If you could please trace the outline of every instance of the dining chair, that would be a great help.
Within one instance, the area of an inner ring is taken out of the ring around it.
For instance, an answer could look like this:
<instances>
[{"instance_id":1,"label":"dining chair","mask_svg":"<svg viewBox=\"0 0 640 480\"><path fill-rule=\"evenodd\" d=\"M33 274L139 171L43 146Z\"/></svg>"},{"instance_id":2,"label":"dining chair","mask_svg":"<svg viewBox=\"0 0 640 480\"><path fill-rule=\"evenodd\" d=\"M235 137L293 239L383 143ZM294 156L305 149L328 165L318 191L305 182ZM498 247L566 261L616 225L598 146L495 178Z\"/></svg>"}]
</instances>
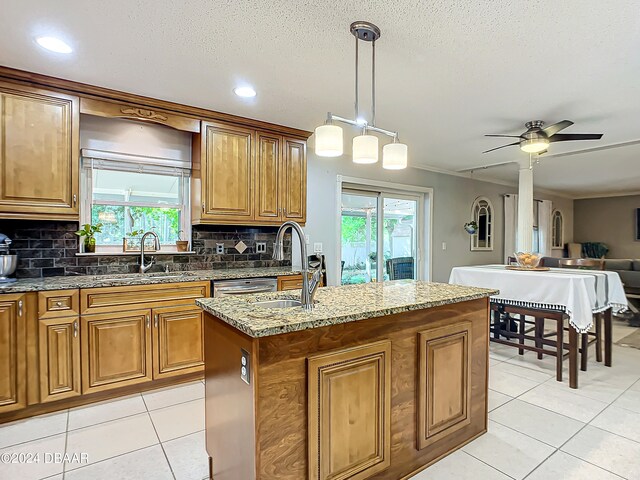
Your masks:
<instances>
[{"instance_id":1,"label":"dining chair","mask_svg":"<svg viewBox=\"0 0 640 480\"><path fill-rule=\"evenodd\" d=\"M415 261L413 257L397 257L386 260L386 265L387 271L390 280L407 279L414 279L414 267Z\"/></svg>"}]
</instances>

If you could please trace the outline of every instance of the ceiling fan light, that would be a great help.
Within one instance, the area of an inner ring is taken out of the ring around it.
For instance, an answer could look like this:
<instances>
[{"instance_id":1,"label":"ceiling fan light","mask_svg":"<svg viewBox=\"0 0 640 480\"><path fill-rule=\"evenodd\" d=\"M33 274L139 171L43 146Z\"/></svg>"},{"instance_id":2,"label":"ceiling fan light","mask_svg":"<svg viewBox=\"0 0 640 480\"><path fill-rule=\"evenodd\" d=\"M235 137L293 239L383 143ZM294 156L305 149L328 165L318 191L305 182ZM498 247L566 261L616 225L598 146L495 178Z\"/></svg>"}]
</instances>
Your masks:
<instances>
[{"instance_id":1,"label":"ceiling fan light","mask_svg":"<svg viewBox=\"0 0 640 480\"><path fill-rule=\"evenodd\" d=\"M378 139L376 136L364 134L353 138L352 150L353 154L353 162L359 164L370 164L377 163L378 159Z\"/></svg>"},{"instance_id":2,"label":"ceiling fan light","mask_svg":"<svg viewBox=\"0 0 640 480\"><path fill-rule=\"evenodd\" d=\"M537 138L535 139L528 139L520 141L520 146L521 150L527 153L539 153L547 150L549 143L549 138Z\"/></svg>"},{"instance_id":3,"label":"ceiling fan light","mask_svg":"<svg viewBox=\"0 0 640 480\"><path fill-rule=\"evenodd\" d=\"M337 157L343 155L343 130L340 126L328 124L317 127L315 130L315 154L322 157Z\"/></svg>"},{"instance_id":4,"label":"ceiling fan light","mask_svg":"<svg viewBox=\"0 0 640 480\"><path fill-rule=\"evenodd\" d=\"M407 158L408 148L406 144L400 143L391 143L383 146L383 168L390 170L396 170L405 169L407 166Z\"/></svg>"}]
</instances>

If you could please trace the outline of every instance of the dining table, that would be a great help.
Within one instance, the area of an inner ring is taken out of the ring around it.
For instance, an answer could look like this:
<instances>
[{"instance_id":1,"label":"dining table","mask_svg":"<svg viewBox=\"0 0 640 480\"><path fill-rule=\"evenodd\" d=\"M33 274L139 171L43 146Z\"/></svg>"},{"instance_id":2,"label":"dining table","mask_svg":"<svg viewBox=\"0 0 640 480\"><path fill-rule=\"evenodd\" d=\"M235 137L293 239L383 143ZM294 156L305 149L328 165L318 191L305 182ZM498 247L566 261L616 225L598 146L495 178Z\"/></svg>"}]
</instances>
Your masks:
<instances>
[{"instance_id":1,"label":"dining table","mask_svg":"<svg viewBox=\"0 0 640 480\"><path fill-rule=\"evenodd\" d=\"M454 266L448 283L466 286L474 286L499 290L498 294L491 297L491 309L497 314L519 314L522 322L527 315L536 319L536 346L524 345L525 334L521 333L511 335L508 331L502 332L507 338L511 336L520 338L518 343L500 339L499 333L493 327L495 334L492 341L518 347L521 354L524 349L537 351L540 359L543 353L554 355L544 348L544 344L549 345L554 343L542 338L544 325L538 320L552 319L558 323L556 349L557 379L562 380L562 363L565 344L563 340L564 320L568 321L568 348L570 387L576 389L578 385L578 336L590 331L594 324L594 315L602 315L604 319L604 334L605 366L612 366L612 314L628 309L624 287L618 274L611 271L562 268L521 269L511 266L497 265ZM596 352L600 358L599 343ZM583 351L588 345L583 341Z\"/></svg>"}]
</instances>

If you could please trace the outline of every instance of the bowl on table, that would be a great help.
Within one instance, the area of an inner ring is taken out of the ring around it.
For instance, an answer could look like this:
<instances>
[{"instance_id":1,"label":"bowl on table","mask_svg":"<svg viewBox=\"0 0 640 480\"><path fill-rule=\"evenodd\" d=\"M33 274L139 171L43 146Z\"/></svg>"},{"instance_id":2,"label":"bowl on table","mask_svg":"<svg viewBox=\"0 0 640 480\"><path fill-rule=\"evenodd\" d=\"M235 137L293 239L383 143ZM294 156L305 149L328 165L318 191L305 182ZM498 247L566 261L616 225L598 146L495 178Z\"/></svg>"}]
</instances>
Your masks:
<instances>
[{"instance_id":1,"label":"bowl on table","mask_svg":"<svg viewBox=\"0 0 640 480\"><path fill-rule=\"evenodd\" d=\"M518 266L518 267L526 269L536 269L539 265L543 255L537 253L519 252L515 254L515 256Z\"/></svg>"}]
</instances>

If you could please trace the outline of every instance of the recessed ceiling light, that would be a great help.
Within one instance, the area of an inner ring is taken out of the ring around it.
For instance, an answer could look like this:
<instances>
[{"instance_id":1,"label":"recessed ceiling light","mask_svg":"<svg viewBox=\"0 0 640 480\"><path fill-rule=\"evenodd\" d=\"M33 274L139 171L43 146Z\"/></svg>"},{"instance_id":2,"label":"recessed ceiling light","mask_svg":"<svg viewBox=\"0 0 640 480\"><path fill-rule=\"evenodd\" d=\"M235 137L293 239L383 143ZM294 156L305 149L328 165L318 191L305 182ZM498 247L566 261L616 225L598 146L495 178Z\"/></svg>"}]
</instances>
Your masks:
<instances>
[{"instance_id":1,"label":"recessed ceiling light","mask_svg":"<svg viewBox=\"0 0 640 480\"><path fill-rule=\"evenodd\" d=\"M248 86L244 86L240 87L235 87L234 92L237 96L245 98L251 98L256 96L256 92L252 87Z\"/></svg>"},{"instance_id":2,"label":"recessed ceiling light","mask_svg":"<svg viewBox=\"0 0 640 480\"><path fill-rule=\"evenodd\" d=\"M50 51L67 54L71 53L73 51L71 47L66 43L58 38L45 36L36 38L36 42L42 47Z\"/></svg>"}]
</instances>

